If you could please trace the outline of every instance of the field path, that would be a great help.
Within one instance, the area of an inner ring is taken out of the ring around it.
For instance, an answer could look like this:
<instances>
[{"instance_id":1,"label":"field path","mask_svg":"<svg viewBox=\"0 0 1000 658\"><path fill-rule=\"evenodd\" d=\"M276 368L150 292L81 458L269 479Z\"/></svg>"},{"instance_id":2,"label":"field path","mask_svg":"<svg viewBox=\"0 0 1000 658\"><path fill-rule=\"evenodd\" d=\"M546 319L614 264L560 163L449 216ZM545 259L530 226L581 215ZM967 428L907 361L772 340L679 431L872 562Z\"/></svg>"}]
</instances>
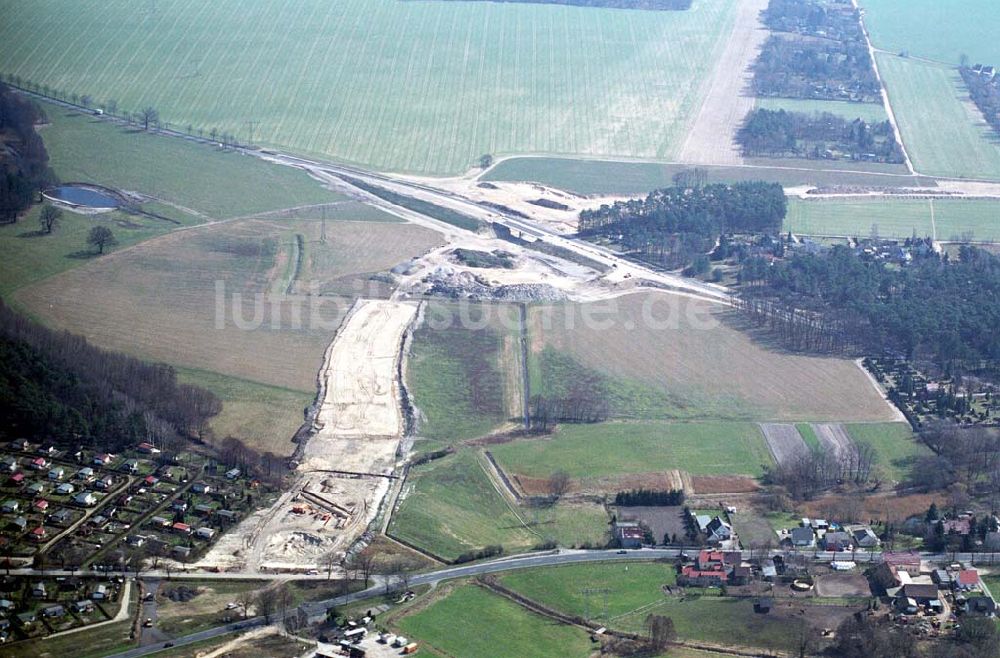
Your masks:
<instances>
[{"instance_id":1,"label":"field path","mask_svg":"<svg viewBox=\"0 0 1000 658\"><path fill-rule=\"evenodd\" d=\"M754 107L755 99L748 89L752 75L750 68L768 34L758 17L768 4L768 0L741 0L737 11L733 30L726 42L726 46L711 75L708 93L680 151L679 160L686 163L732 165L743 164L743 159L735 142L736 134L745 117Z\"/></svg>"},{"instance_id":2,"label":"field path","mask_svg":"<svg viewBox=\"0 0 1000 658\"><path fill-rule=\"evenodd\" d=\"M795 425L787 423L761 423L760 428L765 438L768 447L775 461L779 466L788 464L799 458L809 456L809 450Z\"/></svg>"}]
</instances>

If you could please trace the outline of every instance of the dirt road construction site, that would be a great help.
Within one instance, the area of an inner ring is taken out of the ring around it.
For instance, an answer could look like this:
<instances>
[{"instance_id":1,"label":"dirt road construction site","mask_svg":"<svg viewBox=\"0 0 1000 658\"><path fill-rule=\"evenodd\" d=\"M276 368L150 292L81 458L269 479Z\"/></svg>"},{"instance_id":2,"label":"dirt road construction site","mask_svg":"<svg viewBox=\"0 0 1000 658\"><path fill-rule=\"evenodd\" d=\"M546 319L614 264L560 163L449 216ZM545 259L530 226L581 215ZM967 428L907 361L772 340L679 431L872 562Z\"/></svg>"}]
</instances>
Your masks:
<instances>
[{"instance_id":1,"label":"dirt road construction site","mask_svg":"<svg viewBox=\"0 0 1000 658\"><path fill-rule=\"evenodd\" d=\"M383 300L357 300L328 349L319 376L319 407L297 471L298 480L274 505L251 516L219 541L199 565L242 569L246 571L310 569L337 562L372 522L393 478L405 422L401 408L397 365L404 336L417 314L418 304Z\"/></svg>"}]
</instances>

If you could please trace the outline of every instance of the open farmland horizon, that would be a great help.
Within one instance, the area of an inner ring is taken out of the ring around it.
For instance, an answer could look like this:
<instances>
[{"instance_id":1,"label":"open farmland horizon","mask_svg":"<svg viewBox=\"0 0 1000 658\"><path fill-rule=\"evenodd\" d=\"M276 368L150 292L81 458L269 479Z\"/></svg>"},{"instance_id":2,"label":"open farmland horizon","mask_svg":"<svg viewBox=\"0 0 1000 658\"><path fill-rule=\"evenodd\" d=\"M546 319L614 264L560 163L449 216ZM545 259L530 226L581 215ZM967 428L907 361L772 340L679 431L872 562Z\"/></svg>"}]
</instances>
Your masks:
<instances>
[{"instance_id":1,"label":"open farmland horizon","mask_svg":"<svg viewBox=\"0 0 1000 658\"><path fill-rule=\"evenodd\" d=\"M13 3L0 1L5 20L0 29L0 72L64 93L91 96L98 107L113 98L120 109L134 112L152 105L172 127L223 131L249 141L248 122L254 122L254 143L363 164L377 169L452 175L472 168L482 154L543 153L668 158L678 150L706 92L704 83L734 22L735 0L701 0L686 11L633 11L533 4L465 2L398 2L385 0L252 4L232 0L143 4L115 1Z\"/></svg>"}]
</instances>

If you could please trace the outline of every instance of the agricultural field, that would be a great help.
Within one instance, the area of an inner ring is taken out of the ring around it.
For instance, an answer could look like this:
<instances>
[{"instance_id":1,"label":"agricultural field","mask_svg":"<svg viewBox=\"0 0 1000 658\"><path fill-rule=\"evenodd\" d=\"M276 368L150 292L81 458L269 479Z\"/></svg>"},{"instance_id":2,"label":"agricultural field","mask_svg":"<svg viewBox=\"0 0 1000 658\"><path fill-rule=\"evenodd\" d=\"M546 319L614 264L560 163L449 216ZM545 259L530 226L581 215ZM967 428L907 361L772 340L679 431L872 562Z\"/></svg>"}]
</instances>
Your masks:
<instances>
[{"instance_id":1,"label":"agricultural field","mask_svg":"<svg viewBox=\"0 0 1000 658\"><path fill-rule=\"evenodd\" d=\"M622 630L642 633L647 614L666 615L673 619L680 640L704 641L727 645L736 644L782 650L791 648L799 612L805 604L797 601L794 612L782 606L765 615L753 613L753 598L731 598L720 596L716 590L681 597L667 594L661 587L673 583L673 565L653 563L621 565L606 563L594 565L576 565L515 572L503 578L503 584L528 597L565 613L586 615L587 601L581 590L587 588L608 589L608 626ZM832 605L806 606L810 610L806 618L815 626L835 627L838 622L853 612L852 608ZM603 615L604 599L602 594L590 596L589 606L592 617Z\"/></svg>"},{"instance_id":2,"label":"agricultural field","mask_svg":"<svg viewBox=\"0 0 1000 658\"><path fill-rule=\"evenodd\" d=\"M616 618L665 599L663 586L676 584L675 564L668 562L630 562L624 565L607 562L520 570L511 572L500 577L502 584L533 600L542 602L553 608L572 615L586 616L589 608L591 618L610 621L603 617L603 595L592 595L588 598L582 591L586 589L609 589L607 613L610 618Z\"/></svg>"},{"instance_id":3,"label":"agricultural field","mask_svg":"<svg viewBox=\"0 0 1000 658\"><path fill-rule=\"evenodd\" d=\"M875 46L893 52L907 52L914 56L931 59L954 66L958 65L963 54L984 64L995 64L1000 61L1000 46L996 39L1000 23L993 0L963 0L960 7L950 3L933 0L859 0L865 12L865 22Z\"/></svg>"},{"instance_id":4,"label":"agricultural field","mask_svg":"<svg viewBox=\"0 0 1000 658\"><path fill-rule=\"evenodd\" d=\"M527 521L516 514L514 506L501 495L481 464L482 457L471 451L465 451L412 468L403 492L401 504L392 519L389 534L445 559L454 559L464 552L498 544L504 546L507 553L524 550L542 542L542 537L526 527Z\"/></svg>"},{"instance_id":5,"label":"agricultural field","mask_svg":"<svg viewBox=\"0 0 1000 658\"><path fill-rule=\"evenodd\" d=\"M933 199L884 197L804 200L796 198L790 199L784 229L804 235L867 237L876 232L880 237L895 238L910 238L914 232L921 237L933 237L945 241L961 241L966 240L994 242L1000 239L1000 201L991 199Z\"/></svg>"},{"instance_id":6,"label":"agricultural field","mask_svg":"<svg viewBox=\"0 0 1000 658\"><path fill-rule=\"evenodd\" d=\"M176 138L168 138L74 112L52 104L42 103L50 123L40 129L53 169L63 182L89 182L154 197L181 214L193 214L203 219L222 219L291 207L335 202L346 198L327 189L303 172L289 167L274 165L255 158ZM74 8L80 5L72 4L64 8Z\"/></svg>"},{"instance_id":7,"label":"agricultural field","mask_svg":"<svg viewBox=\"0 0 1000 658\"><path fill-rule=\"evenodd\" d=\"M427 304L424 321L413 334L411 357L407 364L407 383L415 405L420 410L419 437L414 447L419 451L431 450L463 440L485 435L521 411L520 348L516 333L516 309L511 306L470 306L465 313L474 325L463 326L457 307L436 302ZM501 322L501 316L511 322Z\"/></svg>"},{"instance_id":8,"label":"agricultural field","mask_svg":"<svg viewBox=\"0 0 1000 658\"><path fill-rule=\"evenodd\" d=\"M49 325L82 333L100 346L175 365L211 371L272 386L313 393L315 378L325 349L352 301L350 297L271 297L276 279L284 282L289 254L283 249L297 233L306 236L307 248L337 261L338 265L304 271L319 288L355 273L386 268L437 243L437 233L411 225L347 222L326 225L327 243L319 241L320 221L276 222L249 220L169 234L17 291L16 303ZM298 325L293 311L301 309ZM217 286L225 288L220 297Z\"/></svg>"},{"instance_id":9,"label":"agricultural field","mask_svg":"<svg viewBox=\"0 0 1000 658\"><path fill-rule=\"evenodd\" d=\"M687 11L635 11L513 3L387 2L372 0L253 5L234 0L135 4L129 0L25 3L5 0L1 3L0 56L4 73L66 94L91 95L98 104L114 98L123 110L136 111L151 104L172 127L207 132L214 128L249 140L248 121L257 122L254 142L359 163L386 170L454 175L471 168L482 154L539 153L669 158L678 148L706 91L703 84L733 27L736 3L732 0L702 0Z\"/></svg>"},{"instance_id":10,"label":"agricultural field","mask_svg":"<svg viewBox=\"0 0 1000 658\"><path fill-rule=\"evenodd\" d=\"M598 424L562 425L552 438L517 441L491 447L491 453L508 473L531 478L547 478L556 470L563 470L572 478L583 481L580 486L590 486L617 491L622 476L647 474L652 475L672 469L682 469L696 475L737 475L758 476L762 474L764 466L772 464L763 436L755 424L747 423L705 422L610 422Z\"/></svg>"},{"instance_id":11,"label":"agricultural field","mask_svg":"<svg viewBox=\"0 0 1000 658\"><path fill-rule=\"evenodd\" d=\"M769 98L756 98L756 107L771 110L785 110L790 112L815 113L828 113L843 117L851 120L860 118L870 123L887 121L888 116L883 105L870 103L857 103L838 101L780 98Z\"/></svg>"},{"instance_id":12,"label":"agricultural field","mask_svg":"<svg viewBox=\"0 0 1000 658\"><path fill-rule=\"evenodd\" d=\"M930 456L930 450L916 439L910 427L906 422L886 423L846 424L846 429L851 438L857 443L868 443L876 450L878 464L885 472L888 477L896 481L902 481L915 461L920 458Z\"/></svg>"},{"instance_id":13,"label":"agricultural field","mask_svg":"<svg viewBox=\"0 0 1000 658\"><path fill-rule=\"evenodd\" d=\"M645 195L652 190L671 186L675 174L692 166L688 165L633 161L621 161L543 157L519 157L503 160L479 177L482 181L534 182L583 195ZM921 185L928 182L915 177L885 172L885 166L881 165L882 171L867 172L849 171L824 171L809 167L809 161L790 162L786 161L770 161L770 166L736 167L697 165L707 171L709 182L734 182L750 180L762 180L791 186L806 185L874 185L890 187L905 187ZM828 168L837 163L823 162L823 166Z\"/></svg>"},{"instance_id":14,"label":"agricultural field","mask_svg":"<svg viewBox=\"0 0 1000 658\"><path fill-rule=\"evenodd\" d=\"M904 142L915 169L923 175L962 177L993 180L1000 179L1000 143L970 99L957 69L880 52L876 57Z\"/></svg>"},{"instance_id":15,"label":"agricultural field","mask_svg":"<svg viewBox=\"0 0 1000 658\"><path fill-rule=\"evenodd\" d=\"M568 355L581 366L612 378L633 382L670 399L671 407L659 413L680 419L795 421L889 421L896 415L855 363L846 359L796 355L772 350L742 330L737 317L699 301L679 297L642 293L587 305L569 304L531 308L529 334L532 362L548 347ZM590 316L598 322L585 321Z\"/></svg>"},{"instance_id":16,"label":"agricultural field","mask_svg":"<svg viewBox=\"0 0 1000 658\"><path fill-rule=\"evenodd\" d=\"M593 649L586 632L581 629L559 624L530 612L513 602L477 586L465 584L456 587L429 605L396 621L396 625L405 635L429 646L433 652L453 656L489 656L497 658L520 658L530 656L559 656L584 658L592 653ZM456 620L461 620L459 633Z\"/></svg>"}]
</instances>

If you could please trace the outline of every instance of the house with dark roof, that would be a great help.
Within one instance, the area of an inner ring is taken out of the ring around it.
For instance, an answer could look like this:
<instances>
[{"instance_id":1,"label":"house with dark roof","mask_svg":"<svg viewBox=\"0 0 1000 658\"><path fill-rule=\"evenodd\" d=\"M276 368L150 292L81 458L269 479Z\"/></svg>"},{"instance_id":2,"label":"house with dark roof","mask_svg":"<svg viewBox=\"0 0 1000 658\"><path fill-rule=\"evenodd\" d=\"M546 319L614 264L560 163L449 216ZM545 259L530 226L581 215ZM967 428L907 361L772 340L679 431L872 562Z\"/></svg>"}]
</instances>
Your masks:
<instances>
[{"instance_id":1,"label":"house with dark roof","mask_svg":"<svg viewBox=\"0 0 1000 658\"><path fill-rule=\"evenodd\" d=\"M881 542L873 530L868 525L853 525L844 528L850 535L854 544L860 548L864 548L868 549L878 547Z\"/></svg>"},{"instance_id":2,"label":"house with dark roof","mask_svg":"<svg viewBox=\"0 0 1000 658\"><path fill-rule=\"evenodd\" d=\"M823 538L823 544L826 551L846 551L851 549L853 544L851 535L842 531L832 531L825 534Z\"/></svg>"},{"instance_id":3,"label":"house with dark roof","mask_svg":"<svg viewBox=\"0 0 1000 658\"><path fill-rule=\"evenodd\" d=\"M793 528L789 533L788 540L793 547L800 548L809 548L815 546L815 534L810 526Z\"/></svg>"},{"instance_id":4,"label":"house with dark roof","mask_svg":"<svg viewBox=\"0 0 1000 658\"><path fill-rule=\"evenodd\" d=\"M912 598L919 604L926 604L933 600L939 600L939 591L937 585L932 584L914 583L908 583L901 588L899 595L908 598Z\"/></svg>"}]
</instances>

